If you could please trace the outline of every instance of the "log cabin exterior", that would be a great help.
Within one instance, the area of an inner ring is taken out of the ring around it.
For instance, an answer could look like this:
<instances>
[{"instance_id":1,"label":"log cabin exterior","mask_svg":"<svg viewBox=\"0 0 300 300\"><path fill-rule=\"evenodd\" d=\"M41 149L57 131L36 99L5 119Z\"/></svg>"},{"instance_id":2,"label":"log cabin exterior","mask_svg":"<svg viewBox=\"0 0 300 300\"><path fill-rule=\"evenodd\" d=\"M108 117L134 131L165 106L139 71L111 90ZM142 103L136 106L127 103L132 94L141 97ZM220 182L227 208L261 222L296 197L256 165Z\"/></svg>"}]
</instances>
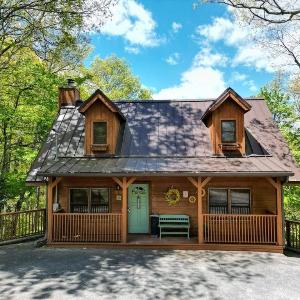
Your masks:
<instances>
[{"instance_id":1,"label":"log cabin exterior","mask_svg":"<svg viewBox=\"0 0 300 300\"><path fill-rule=\"evenodd\" d=\"M283 199L282 188L284 184L299 183L300 172L284 139L273 121L264 99L256 98L244 99L229 87L217 99L191 100L175 100L111 101L102 91L97 90L84 102L80 100L79 91L72 85L60 89L59 102L59 112L47 139L28 173L27 185L47 185L47 244L52 245L94 245L108 247L140 247L186 249L248 250L282 252L284 244L283 223ZM189 231L191 238L163 237L159 239L150 235L150 215L188 215L190 226ZM166 195L171 188L179 193L174 202L167 202Z\"/></svg>"}]
</instances>

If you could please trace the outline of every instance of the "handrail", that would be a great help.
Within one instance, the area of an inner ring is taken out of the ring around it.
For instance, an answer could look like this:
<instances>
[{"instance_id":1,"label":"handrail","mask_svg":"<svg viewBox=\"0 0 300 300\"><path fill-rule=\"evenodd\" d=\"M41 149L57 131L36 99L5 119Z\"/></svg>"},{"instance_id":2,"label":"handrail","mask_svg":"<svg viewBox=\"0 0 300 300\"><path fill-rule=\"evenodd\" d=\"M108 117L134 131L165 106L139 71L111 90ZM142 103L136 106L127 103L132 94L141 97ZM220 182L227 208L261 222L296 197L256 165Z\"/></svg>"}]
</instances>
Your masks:
<instances>
[{"instance_id":1,"label":"handrail","mask_svg":"<svg viewBox=\"0 0 300 300\"><path fill-rule=\"evenodd\" d=\"M112 213L53 213L53 219L52 238L53 242L103 242L108 243L121 241L121 234L122 214Z\"/></svg>"},{"instance_id":2,"label":"handrail","mask_svg":"<svg viewBox=\"0 0 300 300\"><path fill-rule=\"evenodd\" d=\"M239 215L225 214L203 214L204 222L204 241L210 243L227 243L250 244L276 244L277 240L277 215L251 215L243 214Z\"/></svg>"}]
</instances>

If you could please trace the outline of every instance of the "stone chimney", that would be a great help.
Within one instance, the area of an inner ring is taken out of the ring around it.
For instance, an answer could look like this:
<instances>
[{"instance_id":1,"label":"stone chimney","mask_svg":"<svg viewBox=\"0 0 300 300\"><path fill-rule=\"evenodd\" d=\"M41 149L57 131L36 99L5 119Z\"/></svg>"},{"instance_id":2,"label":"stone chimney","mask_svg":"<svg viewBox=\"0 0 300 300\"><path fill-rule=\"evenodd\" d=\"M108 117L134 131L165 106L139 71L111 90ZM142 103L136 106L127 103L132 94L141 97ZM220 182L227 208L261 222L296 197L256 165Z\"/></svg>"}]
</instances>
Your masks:
<instances>
[{"instance_id":1,"label":"stone chimney","mask_svg":"<svg viewBox=\"0 0 300 300\"><path fill-rule=\"evenodd\" d=\"M61 108L63 106L75 106L78 104L76 103L80 101L80 95L79 91L76 87L75 82L73 79L67 79L67 86L61 87L59 89L59 108Z\"/></svg>"}]
</instances>

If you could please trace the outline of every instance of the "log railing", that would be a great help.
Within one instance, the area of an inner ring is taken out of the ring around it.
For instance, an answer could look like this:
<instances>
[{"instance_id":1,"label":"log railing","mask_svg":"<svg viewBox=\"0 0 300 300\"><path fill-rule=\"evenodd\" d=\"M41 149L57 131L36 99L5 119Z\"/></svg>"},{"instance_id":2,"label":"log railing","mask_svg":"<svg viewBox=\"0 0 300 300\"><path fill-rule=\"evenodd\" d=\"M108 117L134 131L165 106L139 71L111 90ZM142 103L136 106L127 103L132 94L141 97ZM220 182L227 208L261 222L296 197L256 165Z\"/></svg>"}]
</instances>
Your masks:
<instances>
[{"instance_id":1,"label":"log railing","mask_svg":"<svg viewBox=\"0 0 300 300\"><path fill-rule=\"evenodd\" d=\"M293 249L300 250L300 221L294 221L286 220L286 247L289 248Z\"/></svg>"},{"instance_id":2,"label":"log railing","mask_svg":"<svg viewBox=\"0 0 300 300\"><path fill-rule=\"evenodd\" d=\"M53 242L100 242L104 243L117 242L121 242L121 220L122 216L121 214L105 213L53 213L53 219L52 238Z\"/></svg>"},{"instance_id":3,"label":"log railing","mask_svg":"<svg viewBox=\"0 0 300 300\"><path fill-rule=\"evenodd\" d=\"M276 244L277 240L276 232L277 226L277 215L243 215L221 214L204 214L204 241L208 243L229 243L252 244Z\"/></svg>"},{"instance_id":4,"label":"log railing","mask_svg":"<svg viewBox=\"0 0 300 300\"><path fill-rule=\"evenodd\" d=\"M34 236L38 236L44 234L45 230L45 209L39 209L37 210L31 210L14 212L4 213L0 213L0 242Z\"/></svg>"}]
</instances>

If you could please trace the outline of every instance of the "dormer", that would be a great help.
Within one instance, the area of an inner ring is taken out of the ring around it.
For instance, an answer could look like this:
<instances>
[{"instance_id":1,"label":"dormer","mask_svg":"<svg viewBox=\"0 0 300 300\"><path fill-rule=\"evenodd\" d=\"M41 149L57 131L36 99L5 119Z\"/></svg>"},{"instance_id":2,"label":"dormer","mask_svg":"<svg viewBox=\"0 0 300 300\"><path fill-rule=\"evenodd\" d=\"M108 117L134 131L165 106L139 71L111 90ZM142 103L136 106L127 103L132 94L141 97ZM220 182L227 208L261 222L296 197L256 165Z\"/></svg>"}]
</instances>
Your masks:
<instances>
[{"instance_id":1,"label":"dormer","mask_svg":"<svg viewBox=\"0 0 300 300\"><path fill-rule=\"evenodd\" d=\"M216 155L244 155L246 151L245 146L244 114L251 109L251 105L237 94L232 88L228 88L209 106L202 117L202 120L209 129L210 131L210 136L212 147L212 152Z\"/></svg>"},{"instance_id":2,"label":"dormer","mask_svg":"<svg viewBox=\"0 0 300 300\"><path fill-rule=\"evenodd\" d=\"M84 103L79 110L85 117L85 154L93 156L108 154L112 155L116 154L116 149L120 133L122 123L125 122L125 117L119 109L102 91L98 89Z\"/></svg>"}]
</instances>

